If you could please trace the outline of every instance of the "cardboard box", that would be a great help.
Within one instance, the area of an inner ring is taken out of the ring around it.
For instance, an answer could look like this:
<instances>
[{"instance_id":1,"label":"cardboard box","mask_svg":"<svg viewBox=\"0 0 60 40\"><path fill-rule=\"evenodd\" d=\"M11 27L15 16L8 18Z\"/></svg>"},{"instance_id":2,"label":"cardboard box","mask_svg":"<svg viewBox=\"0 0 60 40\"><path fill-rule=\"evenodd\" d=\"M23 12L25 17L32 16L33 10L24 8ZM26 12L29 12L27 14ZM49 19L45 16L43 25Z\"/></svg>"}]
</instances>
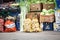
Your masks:
<instances>
[{"instance_id":1,"label":"cardboard box","mask_svg":"<svg viewBox=\"0 0 60 40\"><path fill-rule=\"evenodd\" d=\"M30 7L30 11L41 11L42 7L42 4L38 3L40 4L31 4Z\"/></svg>"},{"instance_id":2,"label":"cardboard box","mask_svg":"<svg viewBox=\"0 0 60 40\"><path fill-rule=\"evenodd\" d=\"M37 16L38 20L40 16L40 12L28 12L30 13L26 14L26 18L30 18L31 20L36 14Z\"/></svg>"},{"instance_id":3,"label":"cardboard box","mask_svg":"<svg viewBox=\"0 0 60 40\"><path fill-rule=\"evenodd\" d=\"M55 4L43 4L43 9L48 9L46 10L53 9L55 8Z\"/></svg>"},{"instance_id":4,"label":"cardboard box","mask_svg":"<svg viewBox=\"0 0 60 40\"><path fill-rule=\"evenodd\" d=\"M54 22L54 14L52 15L40 15L40 23L43 22Z\"/></svg>"}]
</instances>

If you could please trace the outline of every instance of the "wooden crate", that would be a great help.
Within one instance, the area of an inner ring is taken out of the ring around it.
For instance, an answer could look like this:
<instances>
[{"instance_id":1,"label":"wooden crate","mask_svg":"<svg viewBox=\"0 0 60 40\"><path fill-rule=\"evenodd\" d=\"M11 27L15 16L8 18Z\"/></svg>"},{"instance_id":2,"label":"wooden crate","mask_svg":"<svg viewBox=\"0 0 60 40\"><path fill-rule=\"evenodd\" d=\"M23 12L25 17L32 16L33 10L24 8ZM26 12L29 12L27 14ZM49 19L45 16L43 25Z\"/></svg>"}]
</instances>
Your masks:
<instances>
[{"instance_id":1,"label":"wooden crate","mask_svg":"<svg viewBox=\"0 0 60 40\"><path fill-rule=\"evenodd\" d=\"M43 4L43 9L48 9L46 10L53 9L55 8L55 4Z\"/></svg>"},{"instance_id":2,"label":"wooden crate","mask_svg":"<svg viewBox=\"0 0 60 40\"><path fill-rule=\"evenodd\" d=\"M31 12L26 14L26 18L30 18L31 20L36 14L37 16L38 20L40 16L40 12Z\"/></svg>"},{"instance_id":3,"label":"wooden crate","mask_svg":"<svg viewBox=\"0 0 60 40\"><path fill-rule=\"evenodd\" d=\"M31 4L30 7L30 11L41 11L42 7L42 4Z\"/></svg>"},{"instance_id":4,"label":"wooden crate","mask_svg":"<svg viewBox=\"0 0 60 40\"><path fill-rule=\"evenodd\" d=\"M52 15L40 15L40 22L54 22L54 14Z\"/></svg>"}]
</instances>

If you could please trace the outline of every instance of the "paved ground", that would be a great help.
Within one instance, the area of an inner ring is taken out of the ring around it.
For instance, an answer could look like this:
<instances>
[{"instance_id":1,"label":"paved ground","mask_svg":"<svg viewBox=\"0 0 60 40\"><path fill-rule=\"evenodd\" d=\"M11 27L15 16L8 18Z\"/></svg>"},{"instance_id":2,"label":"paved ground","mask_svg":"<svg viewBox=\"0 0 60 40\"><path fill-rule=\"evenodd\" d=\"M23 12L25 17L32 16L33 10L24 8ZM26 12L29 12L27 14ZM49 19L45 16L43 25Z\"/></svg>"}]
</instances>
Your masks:
<instances>
[{"instance_id":1,"label":"paved ground","mask_svg":"<svg viewBox=\"0 0 60 40\"><path fill-rule=\"evenodd\" d=\"M0 40L60 40L60 32L47 31L43 31L45 32L32 33L27 33L21 32L17 32L5 33L0 33Z\"/></svg>"}]
</instances>

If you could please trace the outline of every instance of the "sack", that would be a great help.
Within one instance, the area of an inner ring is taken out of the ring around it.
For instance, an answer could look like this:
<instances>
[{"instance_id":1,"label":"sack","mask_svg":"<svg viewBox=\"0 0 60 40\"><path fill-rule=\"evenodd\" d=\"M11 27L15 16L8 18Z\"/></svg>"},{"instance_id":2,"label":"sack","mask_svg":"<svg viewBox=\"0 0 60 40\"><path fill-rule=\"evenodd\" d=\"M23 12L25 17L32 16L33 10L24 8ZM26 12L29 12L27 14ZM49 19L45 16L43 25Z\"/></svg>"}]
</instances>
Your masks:
<instances>
[{"instance_id":1,"label":"sack","mask_svg":"<svg viewBox=\"0 0 60 40\"><path fill-rule=\"evenodd\" d=\"M4 26L4 21L1 17L0 19L0 32L3 32L4 31L3 26L4 28L3 24Z\"/></svg>"},{"instance_id":2,"label":"sack","mask_svg":"<svg viewBox=\"0 0 60 40\"><path fill-rule=\"evenodd\" d=\"M2 19L0 19L0 25L4 25L4 20Z\"/></svg>"},{"instance_id":3,"label":"sack","mask_svg":"<svg viewBox=\"0 0 60 40\"><path fill-rule=\"evenodd\" d=\"M6 20L5 24L6 30L5 28L5 32L15 32L16 30L15 23L14 22L10 20Z\"/></svg>"},{"instance_id":4,"label":"sack","mask_svg":"<svg viewBox=\"0 0 60 40\"><path fill-rule=\"evenodd\" d=\"M3 26L0 25L0 32L3 32L4 31Z\"/></svg>"},{"instance_id":5,"label":"sack","mask_svg":"<svg viewBox=\"0 0 60 40\"><path fill-rule=\"evenodd\" d=\"M38 19L34 18L36 19L32 19L32 28L33 32L41 32L42 31L40 25L39 27Z\"/></svg>"},{"instance_id":6,"label":"sack","mask_svg":"<svg viewBox=\"0 0 60 40\"><path fill-rule=\"evenodd\" d=\"M31 20L32 19L28 18L24 20L24 22L23 26L24 32L32 32L31 26L32 28L31 24Z\"/></svg>"}]
</instances>

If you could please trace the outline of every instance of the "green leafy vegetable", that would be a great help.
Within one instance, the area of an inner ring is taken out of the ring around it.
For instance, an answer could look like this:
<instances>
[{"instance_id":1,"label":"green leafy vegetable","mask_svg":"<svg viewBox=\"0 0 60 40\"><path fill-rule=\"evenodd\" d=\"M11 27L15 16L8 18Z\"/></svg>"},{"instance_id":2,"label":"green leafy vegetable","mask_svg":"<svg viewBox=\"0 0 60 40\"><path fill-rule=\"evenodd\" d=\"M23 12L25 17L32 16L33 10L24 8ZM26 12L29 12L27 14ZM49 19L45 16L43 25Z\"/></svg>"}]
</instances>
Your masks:
<instances>
[{"instance_id":1,"label":"green leafy vegetable","mask_svg":"<svg viewBox=\"0 0 60 40\"><path fill-rule=\"evenodd\" d=\"M41 2L47 4L51 4L55 3L55 0L41 0Z\"/></svg>"},{"instance_id":2,"label":"green leafy vegetable","mask_svg":"<svg viewBox=\"0 0 60 40\"><path fill-rule=\"evenodd\" d=\"M50 10L43 9L41 13L41 15L49 15L54 14L54 10L52 9L48 9Z\"/></svg>"}]
</instances>

